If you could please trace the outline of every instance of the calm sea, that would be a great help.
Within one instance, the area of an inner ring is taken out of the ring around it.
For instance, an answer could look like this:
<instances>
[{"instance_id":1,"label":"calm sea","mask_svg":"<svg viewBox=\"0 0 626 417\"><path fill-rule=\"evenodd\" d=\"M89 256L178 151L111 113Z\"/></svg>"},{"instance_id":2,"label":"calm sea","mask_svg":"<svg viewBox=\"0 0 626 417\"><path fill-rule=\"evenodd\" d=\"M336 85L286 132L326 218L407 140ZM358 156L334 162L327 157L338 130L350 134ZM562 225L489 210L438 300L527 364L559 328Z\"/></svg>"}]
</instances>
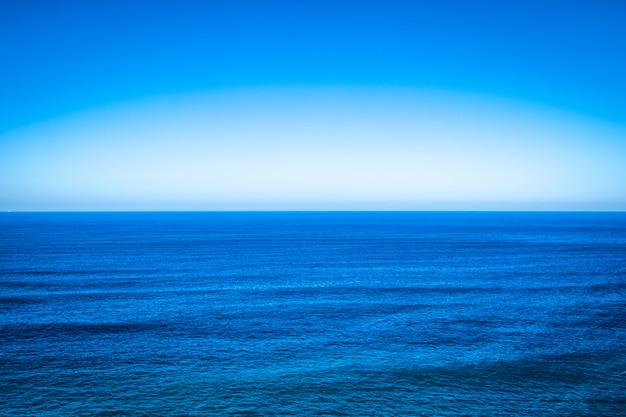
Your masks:
<instances>
[{"instance_id":1,"label":"calm sea","mask_svg":"<svg viewBox=\"0 0 626 417\"><path fill-rule=\"evenodd\" d=\"M626 213L551 213L268 212L257 213L0 213L0 414L4 416L238 416L626 416Z\"/></svg>"}]
</instances>

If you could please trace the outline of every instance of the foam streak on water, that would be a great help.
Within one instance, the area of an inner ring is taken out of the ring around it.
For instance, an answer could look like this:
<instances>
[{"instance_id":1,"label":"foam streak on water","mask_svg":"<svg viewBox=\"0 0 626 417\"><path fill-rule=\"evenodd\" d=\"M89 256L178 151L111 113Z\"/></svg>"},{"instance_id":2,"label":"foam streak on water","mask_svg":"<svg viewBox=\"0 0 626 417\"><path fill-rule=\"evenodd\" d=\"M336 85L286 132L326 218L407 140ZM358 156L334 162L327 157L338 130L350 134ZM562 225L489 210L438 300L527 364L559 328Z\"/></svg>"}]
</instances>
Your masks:
<instances>
[{"instance_id":1,"label":"foam streak on water","mask_svg":"<svg viewBox=\"0 0 626 417\"><path fill-rule=\"evenodd\" d=\"M626 410L626 213L7 213L0 215L0 409L8 416L219 415L277 416L292 415L342 415L619 416Z\"/></svg>"}]
</instances>

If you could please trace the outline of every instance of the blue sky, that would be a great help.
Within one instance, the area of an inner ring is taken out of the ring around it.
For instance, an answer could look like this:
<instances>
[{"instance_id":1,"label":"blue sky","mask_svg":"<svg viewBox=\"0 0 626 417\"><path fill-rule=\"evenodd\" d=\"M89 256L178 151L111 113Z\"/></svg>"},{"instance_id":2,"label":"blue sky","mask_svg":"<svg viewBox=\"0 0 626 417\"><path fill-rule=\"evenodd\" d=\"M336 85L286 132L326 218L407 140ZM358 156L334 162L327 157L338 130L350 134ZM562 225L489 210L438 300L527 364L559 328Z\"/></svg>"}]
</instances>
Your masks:
<instances>
[{"instance_id":1,"label":"blue sky","mask_svg":"<svg viewBox=\"0 0 626 417\"><path fill-rule=\"evenodd\" d=\"M626 3L615 1L383 1L202 1L4 1L0 5L0 210L403 209L626 209L626 135Z\"/></svg>"}]
</instances>

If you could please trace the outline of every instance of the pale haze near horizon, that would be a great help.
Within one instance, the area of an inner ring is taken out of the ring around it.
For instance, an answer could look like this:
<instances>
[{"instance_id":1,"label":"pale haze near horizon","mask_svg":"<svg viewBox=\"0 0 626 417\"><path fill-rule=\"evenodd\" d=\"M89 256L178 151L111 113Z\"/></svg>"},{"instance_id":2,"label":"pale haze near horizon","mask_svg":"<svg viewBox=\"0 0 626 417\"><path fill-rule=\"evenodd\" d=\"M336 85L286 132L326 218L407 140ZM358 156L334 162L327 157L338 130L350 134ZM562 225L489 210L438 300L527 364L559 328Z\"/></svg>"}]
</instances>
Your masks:
<instances>
[{"instance_id":1,"label":"pale haze near horizon","mask_svg":"<svg viewBox=\"0 0 626 417\"><path fill-rule=\"evenodd\" d=\"M179 210L626 210L624 128L551 109L489 97L439 91L323 88L295 89L228 89L219 93L166 96L93 110L14 131L0 137L0 209L7 211Z\"/></svg>"}]
</instances>

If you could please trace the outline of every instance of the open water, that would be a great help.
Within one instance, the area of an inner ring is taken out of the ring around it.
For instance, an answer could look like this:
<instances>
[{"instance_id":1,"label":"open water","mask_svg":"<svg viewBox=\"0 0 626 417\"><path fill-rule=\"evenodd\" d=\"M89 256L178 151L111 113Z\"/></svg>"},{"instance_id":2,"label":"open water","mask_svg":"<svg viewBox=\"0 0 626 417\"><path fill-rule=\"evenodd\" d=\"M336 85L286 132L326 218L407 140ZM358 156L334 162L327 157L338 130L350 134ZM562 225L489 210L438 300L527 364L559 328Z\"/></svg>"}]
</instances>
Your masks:
<instances>
[{"instance_id":1,"label":"open water","mask_svg":"<svg viewBox=\"0 0 626 417\"><path fill-rule=\"evenodd\" d=\"M445 213L405 212L271 213L0 213L0 413L4 416L487 416L626 416L626 213Z\"/></svg>"}]
</instances>

